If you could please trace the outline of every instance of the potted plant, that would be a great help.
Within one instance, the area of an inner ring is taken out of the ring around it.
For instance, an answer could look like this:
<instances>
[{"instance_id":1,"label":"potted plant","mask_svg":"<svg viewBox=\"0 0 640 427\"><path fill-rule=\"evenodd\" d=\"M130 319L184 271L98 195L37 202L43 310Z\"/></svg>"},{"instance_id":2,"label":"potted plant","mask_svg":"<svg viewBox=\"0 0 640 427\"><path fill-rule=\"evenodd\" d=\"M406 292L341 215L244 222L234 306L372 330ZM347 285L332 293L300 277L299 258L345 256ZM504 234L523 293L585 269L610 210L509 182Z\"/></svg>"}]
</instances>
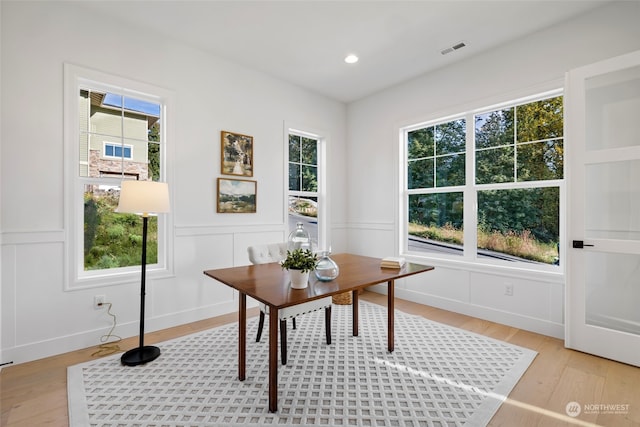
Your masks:
<instances>
[{"instance_id":1,"label":"potted plant","mask_svg":"<svg viewBox=\"0 0 640 427\"><path fill-rule=\"evenodd\" d=\"M306 288L308 284L309 273L316 268L318 260L317 260L316 255L307 249L296 249L289 251L288 249L286 258L283 261L281 265L283 269L289 270L290 274L292 288L299 289Z\"/></svg>"}]
</instances>

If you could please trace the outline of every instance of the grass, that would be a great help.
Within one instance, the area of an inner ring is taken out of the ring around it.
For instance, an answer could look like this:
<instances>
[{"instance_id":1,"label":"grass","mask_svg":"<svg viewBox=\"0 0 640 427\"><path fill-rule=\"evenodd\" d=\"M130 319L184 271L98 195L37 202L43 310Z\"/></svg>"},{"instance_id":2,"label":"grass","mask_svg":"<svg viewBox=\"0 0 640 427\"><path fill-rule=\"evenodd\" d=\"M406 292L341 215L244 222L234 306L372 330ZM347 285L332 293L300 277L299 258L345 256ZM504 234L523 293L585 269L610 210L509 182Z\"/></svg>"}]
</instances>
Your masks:
<instances>
[{"instance_id":1,"label":"grass","mask_svg":"<svg viewBox=\"0 0 640 427\"><path fill-rule=\"evenodd\" d=\"M553 264L558 258L558 252L556 243L546 243L538 241L527 229L520 233L513 231L504 234L497 231L490 231L478 230L478 248L498 252L533 261L549 264ZM449 224L439 227L431 226L429 227L413 223L409 223L409 234L415 236L439 242L463 245L463 230L455 228Z\"/></svg>"},{"instance_id":2,"label":"grass","mask_svg":"<svg viewBox=\"0 0 640 427\"><path fill-rule=\"evenodd\" d=\"M139 215L118 213L114 212L118 204L118 195L107 193L94 193L86 192L85 197L85 241L84 264L85 270L97 270L140 265L142 245L142 219ZM147 243L147 264L153 264L157 262L157 217L149 217Z\"/></svg>"}]
</instances>

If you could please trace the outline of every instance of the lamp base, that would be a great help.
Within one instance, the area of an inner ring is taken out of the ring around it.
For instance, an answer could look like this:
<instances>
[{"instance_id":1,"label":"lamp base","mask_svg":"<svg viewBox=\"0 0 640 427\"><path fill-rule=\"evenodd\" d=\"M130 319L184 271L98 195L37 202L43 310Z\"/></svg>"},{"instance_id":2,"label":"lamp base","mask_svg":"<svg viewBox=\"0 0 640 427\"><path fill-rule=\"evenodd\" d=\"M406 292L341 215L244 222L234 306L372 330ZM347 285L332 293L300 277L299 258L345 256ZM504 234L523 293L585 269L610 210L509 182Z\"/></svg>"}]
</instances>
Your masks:
<instances>
[{"instance_id":1,"label":"lamp base","mask_svg":"<svg viewBox=\"0 0 640 427\"><path fill-rule=\"evenodd\" d=\"M121 364L129 366L134 366L147 363L156 359L160 354L160 348L153 346L145 346L141 347L135 348L124 353L121 358Z\"/></svg>"}]
</instances>

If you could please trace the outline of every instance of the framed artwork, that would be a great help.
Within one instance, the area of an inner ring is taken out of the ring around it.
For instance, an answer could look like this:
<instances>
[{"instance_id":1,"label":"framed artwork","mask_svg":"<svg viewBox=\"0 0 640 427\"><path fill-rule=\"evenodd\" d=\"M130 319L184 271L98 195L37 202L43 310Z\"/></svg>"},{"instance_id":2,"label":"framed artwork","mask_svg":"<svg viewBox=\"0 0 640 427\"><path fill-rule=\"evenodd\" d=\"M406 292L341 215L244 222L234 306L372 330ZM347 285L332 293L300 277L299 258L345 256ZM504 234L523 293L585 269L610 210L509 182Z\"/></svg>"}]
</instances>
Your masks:
<instances>
[{"instance_id":1,"label":"framed artwork","mask_svg":"<svg viewBox=\"0 0 640 427\"><path fill-rule=\"evenodd\" d=\"M217 213L256 213L257 181L223 178L218 178L217 201Z\"/></svg>"},{"instance_id":2,"label":"framed artwork","mask_svg":"<svg viewBox=\"0 0 640 427\"><path fill-rule=\"evenodd\" d=\"M253 177L253 137L251 136L225 131L221 131L221 173L228 175L236 175L249 177Z\"/></svg>"}]
</instances>

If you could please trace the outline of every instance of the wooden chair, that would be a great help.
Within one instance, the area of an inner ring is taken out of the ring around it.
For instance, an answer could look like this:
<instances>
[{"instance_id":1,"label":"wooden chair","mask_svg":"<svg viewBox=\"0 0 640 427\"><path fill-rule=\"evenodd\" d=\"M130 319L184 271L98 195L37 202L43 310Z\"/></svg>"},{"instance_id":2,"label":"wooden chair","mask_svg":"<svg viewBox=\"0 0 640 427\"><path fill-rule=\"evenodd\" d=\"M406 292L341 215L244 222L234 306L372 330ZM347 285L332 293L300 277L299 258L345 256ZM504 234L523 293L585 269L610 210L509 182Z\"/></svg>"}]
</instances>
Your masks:
<instances>
[{"instance_id":1,"label":"wooden chair","mask_svg":"<svg viewBox=\"0 0 640 427\"><path fill-rule=\"evenodd\" d=\"M329 346L331 343L331 313L332 301L331 297L327 297L278 310L281 347L281 363L286 366L287 354L286 323L288 319L292 319L294 329L296 329L296 323L295 318L300 315L325 308L325 323L326 341ZM254 264L258 264L281 261L287 256L287 242L252 246L248 247L249 260ZM269 307L263 303L259 303L260 309L259 325L256 339L256 343L260 341L264 324L265 314L269 315Z\"/></svg>"}]
</instances>

